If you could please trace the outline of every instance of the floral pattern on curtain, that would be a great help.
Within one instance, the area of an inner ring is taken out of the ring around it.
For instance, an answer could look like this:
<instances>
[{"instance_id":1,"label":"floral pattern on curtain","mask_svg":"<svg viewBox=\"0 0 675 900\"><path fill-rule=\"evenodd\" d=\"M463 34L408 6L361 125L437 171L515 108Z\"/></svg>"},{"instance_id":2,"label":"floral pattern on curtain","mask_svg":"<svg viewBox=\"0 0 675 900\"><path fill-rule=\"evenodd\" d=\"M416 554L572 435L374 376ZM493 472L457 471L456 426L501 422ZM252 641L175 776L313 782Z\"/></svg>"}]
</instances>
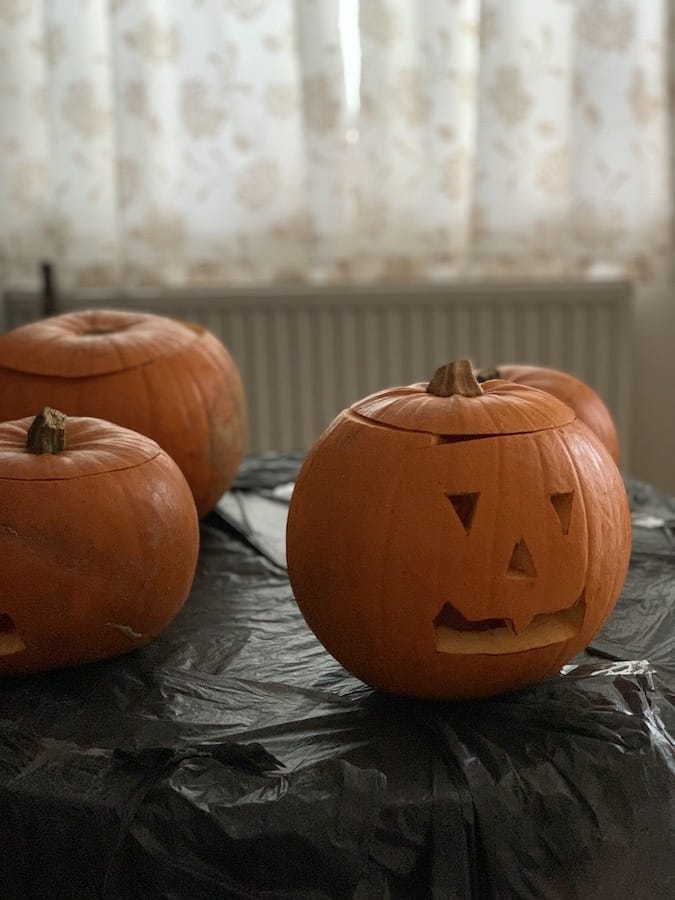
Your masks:
<instances>
[{"instance_id":1,"label":"floral pattern on curtain","mask_svg":"<svg viewBox=\"0 0 675 900\"><path fill-rule=\"evenodd\" d=\"M0 0L0 279L11 285L34 281L39 259L50 258L69 287L210 286L292 280L579 275L607 265L644 279L667 256L671 235L670 91L671 5L659 0L278 0Z\"/></svg>"}]
</instances>

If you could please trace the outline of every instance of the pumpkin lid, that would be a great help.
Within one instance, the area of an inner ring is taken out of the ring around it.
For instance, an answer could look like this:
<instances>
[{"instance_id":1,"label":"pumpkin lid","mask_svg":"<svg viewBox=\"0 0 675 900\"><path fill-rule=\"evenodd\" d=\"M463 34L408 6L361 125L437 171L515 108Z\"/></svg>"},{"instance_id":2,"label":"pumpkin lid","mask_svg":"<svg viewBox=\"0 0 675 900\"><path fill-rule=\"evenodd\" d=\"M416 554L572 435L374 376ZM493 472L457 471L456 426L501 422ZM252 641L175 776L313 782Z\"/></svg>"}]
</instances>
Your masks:
<instances>
[{"instance_id":1,"label":"pumpkin lid","mask_svg":"<svg viewBox=\"0 0 675 900\"><path fill-rule=\"evenodd\" d=\"M460 361L440 368L432 381L377 392L350 406L352 412L373 422L394 428L451 437L490 436L535 432L565 425L576 419L573 410L554 397L535 388L500 380L489 380L480 385L475 381L468 361ZM448 384L437 393L434 385L440 383L439 375L446 373L454 366L460 366L465 384L455 383L454 376L450 375Z\"/></svg>"},{"instance_id":2,"label":"pumpkin lid","mask_svg":"<svg viewBox=\"0 0 675 900\"><path fill-rule=\"evenodd\" d=\"M35 420L32 416L23 419L0 423L0 481L46 481L65 480L106 473L137 467L158 456L162 451L152 439L104 420L88 417L65 417L65 447L57 452L31 452L27 445L29 431Z\"/></svg>"},{"instance_id":3,"label":"pumpkin lid","mask_svg":"<svg viewBox=\"0 0 675 900\"><path fill-rule=\"evenodd\" d=\"M205 332L200 327L155 314L111 309L77 311L55 316L20 326L0 336L0 367L29 374L62 377L87 377L106 374L138 367L182 349Z\"/></svg>"}]
</instances>

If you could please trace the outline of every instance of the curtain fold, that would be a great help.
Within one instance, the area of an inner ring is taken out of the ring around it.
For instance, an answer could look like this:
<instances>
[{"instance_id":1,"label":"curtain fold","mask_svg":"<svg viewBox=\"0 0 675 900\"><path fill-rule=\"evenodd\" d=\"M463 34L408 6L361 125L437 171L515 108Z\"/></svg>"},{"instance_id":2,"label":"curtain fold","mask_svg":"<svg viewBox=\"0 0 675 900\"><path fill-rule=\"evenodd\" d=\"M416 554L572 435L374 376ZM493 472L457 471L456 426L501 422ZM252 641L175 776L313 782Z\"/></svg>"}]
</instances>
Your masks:
<instances>
[{"instance_id":1,"label":"curtain fold","mask_svg":"<svg viewBox=\"0 0 675 900\"><path fill-rule=\"evenodd\" d=\"M341 260L354 250L351 243L352 225L351 199L352 195L350 145L346 139L350 124L350 111L347 106L344 58L340 27L340 4L329 0L296 0L297 30L297 50L300 72L300 114L303 124L303 139L306 188L305 209L299 214L298 223L304 230L297 234L298 241L305 243L304 267L296 269L295 277L301 280L312 274L320 277L324 272L328 277L339 268Z\"/></svg>"},{"instance_id":2,"label":"curtain fold","mask_svg":"<svg viewBox=\"0 0 675 900\"><path fill-rule=\"evenodd\" d=\"M363 252L352 264L356 275L364 271L372 277L421 277L430 272L438 276L461 274L471 256L474 209L475 143L479 111L475 104L479 64L480 3L476 0L463 0L455 4L434 0L421 4L391 0L377 0L360 4L362 63L358 196Z\"/></svg>"},{"instance_id":3,"label":"curtain fold","mask_svg":"<svg viewBox=\"0 0 675 900\"><path fill-rule=\"evenodd\" d=\"M40 258L52 259L69 288L183 287L314 279L579 276L607 267L637 278L652 278L670 254L672 225L671 154L671 8L666 0L360 0L0 0L0 277L8 286L34 283Z\"/></svg>"}]
</instances>

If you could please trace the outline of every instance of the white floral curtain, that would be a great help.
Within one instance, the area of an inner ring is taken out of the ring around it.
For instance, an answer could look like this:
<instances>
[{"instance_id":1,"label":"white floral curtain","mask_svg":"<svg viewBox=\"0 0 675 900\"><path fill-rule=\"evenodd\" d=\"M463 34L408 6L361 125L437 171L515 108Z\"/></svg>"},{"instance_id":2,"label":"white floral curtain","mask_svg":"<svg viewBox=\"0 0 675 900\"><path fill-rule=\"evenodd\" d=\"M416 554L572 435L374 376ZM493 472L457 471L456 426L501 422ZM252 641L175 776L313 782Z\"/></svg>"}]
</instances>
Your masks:
<instances>
[{"instance_id":1,"label":"white floral curtain","mask_svg":"<svg viewBox=\"0 0 675 900\"><path fill-rule=\"evenodd\" d=\"M303 279L570 275L609 265L644 278L668 256L671 239L671 3L662 0L133 0L0 0L0 283L33 283L39 260L50 258L69 287L201 286Z\"/></svg>"}]
</instances>

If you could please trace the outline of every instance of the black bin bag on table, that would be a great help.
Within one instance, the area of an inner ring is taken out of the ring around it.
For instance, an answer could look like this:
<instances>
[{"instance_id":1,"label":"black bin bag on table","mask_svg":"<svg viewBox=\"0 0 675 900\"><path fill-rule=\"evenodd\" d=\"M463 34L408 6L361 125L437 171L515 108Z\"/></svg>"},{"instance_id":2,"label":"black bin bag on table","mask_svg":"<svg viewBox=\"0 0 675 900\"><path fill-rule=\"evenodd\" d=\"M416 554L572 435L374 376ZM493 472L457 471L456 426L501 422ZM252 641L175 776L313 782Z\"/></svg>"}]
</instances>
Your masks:
<instances>
[{"instance_id":1,"label":"black bin bag on table","mask_svg":"<svg viewBox=\"0 0 675 900\"><path fill-rule=\"evenodd\" d=\"M247 459L231 498L203 524L198 574L189 601L171 627L151 645L129 656L69 670L0 681L0 899L207 900L218 898L414 898L512 900L668 900L675 897L675 550L671 528L675 503L642 483L628 483L634 515L634 545L628 581L615 612L593 645L557 677L509 695L478 702L446 703L417 702L375 693L343 670L313 637L296 607L285 572L279 530L300 454Z\"/></svg>"}]
</instances>

